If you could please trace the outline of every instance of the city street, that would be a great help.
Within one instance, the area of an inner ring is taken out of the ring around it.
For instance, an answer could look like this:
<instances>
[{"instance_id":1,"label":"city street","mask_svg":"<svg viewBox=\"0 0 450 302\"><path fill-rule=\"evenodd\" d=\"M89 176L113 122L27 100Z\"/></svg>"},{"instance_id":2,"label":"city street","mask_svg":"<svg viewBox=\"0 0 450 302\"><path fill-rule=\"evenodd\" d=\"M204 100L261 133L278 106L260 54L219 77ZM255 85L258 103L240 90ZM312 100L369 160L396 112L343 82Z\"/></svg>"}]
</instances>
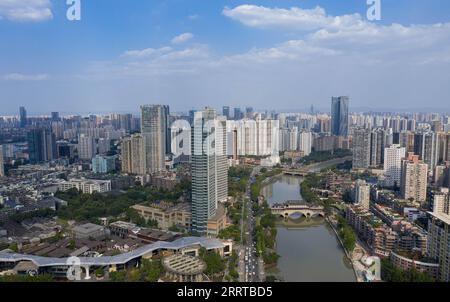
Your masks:
<instances>
[{"instance_id":1,"label":"city street","mask_svg":"<svg viewBox=\"0 0 450 302\"><path fill-rule=\"evenodd\" d=\"M240 259L242 264L242 281L245 282L259 282L264 280L264 262L256 256L256 244L253 236L255 224L255 214L252 209L251 192L250 194L251 186L255 181L255 176L259 171L259 167L253 169L250 179L246 189L246 193L243 210L242 223L241 221L242 227L243 248L241 251L242 254Z\"/></svg>"}]
</instances>

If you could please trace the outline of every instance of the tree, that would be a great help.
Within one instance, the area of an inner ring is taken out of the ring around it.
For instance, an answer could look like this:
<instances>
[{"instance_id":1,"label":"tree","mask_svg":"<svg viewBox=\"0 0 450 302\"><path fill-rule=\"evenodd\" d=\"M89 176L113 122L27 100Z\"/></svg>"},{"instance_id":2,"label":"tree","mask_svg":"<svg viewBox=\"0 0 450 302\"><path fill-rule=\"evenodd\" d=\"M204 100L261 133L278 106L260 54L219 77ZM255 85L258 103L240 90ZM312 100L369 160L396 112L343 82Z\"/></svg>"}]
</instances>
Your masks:
<instances>
[{"instance_id":1,"label":"tree","mask_svg":"<svg viewBox=\"0 0 450 302\"><path fill-rule=\"evenodd\" d=\"M18 250L18 246L17 243L13 243L9 245L8 249L12 251L17 253L19 249Z\"/></svg>"},{"instance_id":2,"label":"tree","mask_svg":"<svg viewBox=\"0 0 450 302\"><path fill-rule=\"evenodd\" d=\"M224 271L225 267L225 265L221 258L221 256L217 253L212 251L208 251L203 253L202 259L206 264L207 267L205 271L206 274L211 276L215 275Z\"/></svg>"},{"instance_id":3,"label":"tree","mask_svg":"<svg viewBox=\"0 0 450 302\"><path fill-rule=\"evenodd\" d=\"M142 265L142 273L146 282L157 282L159 279L163 271L163 267L162 266L161 261L155 260L143 260Z\"/></svg>"},{"instance_id":4,"label":"tree","mask_svg":"<svg viewBox=\"0 0 450 302\"><path fill-rule=\"evenodd\" d=\"M381 259L381 270L382 280L390 282L433 282L435 281L432 277L425 273L420 272L413 268L413 269L407 271L403 271L395 266L387 259Z\"/></svg>"},{"instance_id":5,"label":"tree","mask_svg":"<svg viewBox=\"0 0 450 302\"><path fill-rule=\"evenodd\" d=\"M141 273L139 269L131 269L131 270L127 272L126 279L126 281L131 282L138 282L142 281L141 278Z\"/></svg>"},{"instance_id":6,"label":"tree","mask_svg":"<svg viewBox=\"0 0 450 302\"><path fill-rule=\"evenodd\" d=\"M102 267L100 267L96 269L95 272L95 276L99 278L103 277L105 272L104 273L104 268Z\"/></svg>"},{"instance_id":7,"label":"tree","mask_svg":"<svg viewBox=\"0 0 450 302\"><path fill-rule=\"evenodd\" d=\"M126 271L121 271L117 272L111 272L109 275L111 283L112 282L125 282L127 276Z\"/></svg>"}]
</instances>

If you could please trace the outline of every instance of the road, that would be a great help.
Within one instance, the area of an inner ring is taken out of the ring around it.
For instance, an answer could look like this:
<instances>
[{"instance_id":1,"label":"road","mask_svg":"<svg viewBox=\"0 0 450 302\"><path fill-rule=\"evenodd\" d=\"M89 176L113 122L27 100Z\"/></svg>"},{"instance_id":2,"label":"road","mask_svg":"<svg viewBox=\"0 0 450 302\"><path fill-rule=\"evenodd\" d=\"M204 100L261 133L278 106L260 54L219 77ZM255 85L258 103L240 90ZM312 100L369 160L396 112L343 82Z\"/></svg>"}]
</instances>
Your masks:
<instances>
[{"instance_id":1,"label":"road","mask_svg":"<svg viewBox=\"0 0 450 302\"><path fill-rule=\"evenodd\" d=\"M255 218L255 214L252 207L253 203L251 200L251 185L256 181L255 176L260 171L260 167L253 168L250 178L250 180L247 186L244 206L245 208L245 218L243 215L243 222L242 224L244 228L243 237L241 238L245 238L245 242L243 242L244 274L243 282L259 282L264 280L264 264L262 260L257 256L256 251L256 246L254 238Z\"/></svg>"}]
</instances>

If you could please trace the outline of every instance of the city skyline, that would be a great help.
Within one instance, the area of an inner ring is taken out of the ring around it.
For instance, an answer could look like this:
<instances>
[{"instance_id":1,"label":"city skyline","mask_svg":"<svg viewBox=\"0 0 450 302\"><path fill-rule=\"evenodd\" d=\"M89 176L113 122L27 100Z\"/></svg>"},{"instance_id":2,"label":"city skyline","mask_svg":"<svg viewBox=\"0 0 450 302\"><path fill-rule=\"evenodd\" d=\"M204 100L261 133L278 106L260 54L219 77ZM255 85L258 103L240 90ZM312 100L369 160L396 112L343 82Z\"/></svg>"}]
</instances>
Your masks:
<instances>
[{"instance_id":1,"label":"city skyline","mask_svg":"<svg viewBox=\"0 0 450 302\"><path fill-rule=\"evenodd\" d=\"M256 108L278 109L288 111L305 110L312 105L319 110L327 109L330 95L350 95L353 108L363 108L375 110L399 110L407 104L410 110L425 111L450 111L448 107L449 91L443 88L449 81L449 3L444 1L382 1L382 20L374 22L366 20L366 1L349 1L337 4L329 0L293 2L289 1L217 1L207 4L194 1L187 4L175 0L147 3L118 2L113 5L101 5L83 1L82 6L82 20L69 22L65 17L67 6L57 1L40 1L28 0L28 5L38 11L34 19L26 15L16 16L11 13L24 7L21 1L11 1L6 4L0 3L0 24L8 44L0 49L0 66L0 98L3 114L15 114L18 103L27 107L30 114L40 114L52 110L71 112L104 112L106 108L120 113L145 103L165 103L180 111L214 105L218 110L224 103L234 107L241 103Z\"/></svg>"}]
</instances>

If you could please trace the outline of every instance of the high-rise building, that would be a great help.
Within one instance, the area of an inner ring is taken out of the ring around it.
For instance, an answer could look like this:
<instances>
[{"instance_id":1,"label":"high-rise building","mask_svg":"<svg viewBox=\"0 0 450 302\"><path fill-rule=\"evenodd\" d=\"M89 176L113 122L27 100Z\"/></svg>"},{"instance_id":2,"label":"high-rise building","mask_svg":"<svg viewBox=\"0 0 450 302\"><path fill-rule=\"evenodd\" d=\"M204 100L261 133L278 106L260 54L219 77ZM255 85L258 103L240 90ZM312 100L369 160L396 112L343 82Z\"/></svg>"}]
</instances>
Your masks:
<instances>
[{"instance_id":1,"label":"high-rise building","mask_svg":"<svg viewBox=\"0 0 450 302\"><path fill-rule=\"evenodd\" d=\"M208 220L216 215L216 211L218 207L218 202L227 198L228 194L228 184L226 148L226 121L217 119L216 110L207 108L202 111L195 112L194 117L191 143L192 159L192 232L200 234L204 234L208 232L207 227Z\"/></svg>"},{"instance_id":2,"label":"high-rise building","mask_svg":"<svg viewBox=\"0 0 450 302\"><path fill-rule=\"evenodd\" d=\"M402 165L402 161L406 155L406 151L404 147L400 147L400 145L391 145L390 147L385 149L384 154L384 173L385 179L387 186L400 186L401 181Z\"/></svg>"},{"instance_id":3,"label":"high-rise building","mask_svg":"<svg viewBox=\"0 0 450 302\"><path fill-rule=\"evenodd\" d=\"M97 147L96 154L104 155L111 151L111 140L107 138L99 138L97 141Z\"/></svg>"},{"instance_id":4,"label":"high-rise building","mask_svg":"<svg viewBox=\"0 0 450 302\"><path fill-rule=\"evenodd\" d=\"M448 215L450 215L450 196L448 192L448 189L441 189L441 191L439 192L432 192L432 196L431 201L432 199L433 212L437 214Z\"/></svg>"},{"instance_id":5,"label":"high-rise building","mask_svg":"<svg viewBox=\"0 0 450 302\"><path fill-rule=\"evenodd\" d=\"M240 108L234 108L234 120L240 120L244 118L244 114L242 112Z\"/></svg>"},{"instance_id":6,"label":"high-rise building","mask_svg":"<svg viewBox=\"0 0 450 302\"><path fill-rule=\"evenodd\" d=\"M312 132L308 131L302 131L299 133L298 146L299 146L298 150L304 153L304 156L308 156L311 154L312 148L313 139Z\"/></svg>"},{"instance_id":7,"label":"high-rise building","mask_svg":"<svg viewBox=\"0 0 450 302\"><path fill-rule=\"evenodd\" d=\"M27 119L27 112L25 108L26 107L20 107L19 111L20 117L19 115L20 121L20 126L21 128L25 128L27 125L28 124Z\"/></svg>"},{"instance_id":8,"label":"high-rise building","mask_svg":"<svg viewBox=\"0 0 450 302\"><path fill-rule=\"evenodd\" d=\"M144 139L141 134L136 134L132 136L127 138L122 141L121 151L122 163L122 172L125 173L139 175L146 175L146 163L145 150Z\"/></svg>"},{"instance_id":9,"label":"high-rise building","mask_svg":"<svg viewBox=\"0 0 450 302\"><path fill-rule=\"evenodd\" d=\"M131 132L132 128L132 121L133 117L132 114L123 114L119 115L119 128L124 130L128 133Z\"/></svg>"},{"instance_id":10,"label":"high-rise building","mask_svg":"<svg viewBox=\"0 0 450 302\"><path fill-rule=\"evenodd\" d=\"M253 118L254 112L253 107L247 107L246 110L246 118Z\"/></svg>"},{"instance_id":11,"label":"high-rise building","mask_svg":"<svg viewBox=\"0 0 450 302\"><path fill-rule=\"evenodd\" d=\"M354 130L353 141L353 169L365 169L369 167L370 163L371 131L368 129L359 128Z\"/></svg>"},{"instance_id":12,"label":"high-rise building","mask_svg":"<svg viewBox=\"0 0 450 302\"><path fill-rule=\"evenodd\" d=\"M228 106L223 106L222 111L222 115L226 117L228 121L231 118L230 113L230 107Z\"/></svg>"},{"instance_id":13,"label":"high-rise building","mask_svg":"<svg viewBox=\"0 0 450 302\"><path fill-rule=\"evenodd\" d=\"M342 96L342 97L332 97L331 114L331 131L333 135L338 136L342 136L347 137L349 128L349 97Z\"/></svg>"},{"instance_id":14,"label":"high-rise building","mask_svg":"<svg viewBox=\"0 0 450 302\"><path fill-rule=\"evenodd\" d=\"M271 119L264 120L257 118L256 120L248 119L244 119L237 121L227 121L227 128L228 140L230 144L235 141L237 142L237 146L230 146L228 154L232 154L232 149L237 149L237 155L241 156L245 156L249 155L254 156L269 156L274 154L278 154L280 141L279 136L279 120L269 120ZM297 148L297 139L296 141L295 148ZM236 135L235 139L232 138Z\"/></svg>"},{"instance_id":15,"label":"high-rise building","mask_svg":"<svg viewBox=\"0 0 450 302\"><path fill-rule=\"evenodd\" d=\"M450 161L450 133L449 133L439 132L441 133L437 133L437 164L441 164L445 162Z\"/></svg>"},{"instance_id":16,"label":"high-rise building","mask_svg":"<svg viewBox=\"0 0 450 302\"><path fill-rule=\"evenodd\" d=\"M78 158L84 160L91 160L97 153L97 148L95 139L93 136L89 136L84 134L80 134L78 140L78 144L77 148L78 152Z\"/></svg>"},{"instance_id":17,"label":"high-rise building","mask_svg":"<svg viewBox=\"0 0 450 302\"><path fill-rule=\"evenodd\" d=\"M427 256L437 261L439 265L439 281L446 282L450 282L450 216L444 214L431 212L428 227L427 250Z\"/></svg>"},{"instance_id":18,"label":"high-rise building","mask_svg":"<svg viewBox=\"0 0 450 302\"><path fill-rule=\"evenodd\" d=\"M163 108L163 112L165 123L164 132L165 130L165 153L166 155L170 155L172 153L171 148L171 141L170 122L170 108L168 105L164 105Z\"/></svg>"},{"instance_id":19,"label":"high-rise building","mask_svg":"<svg viewBox=\"0 0 450 302\"><path fill-rule=\"evenodd\" d=\"M414 151L414 142L415 136L413 132L409 131L402 131L399 135L399 142L400 146L405 148L407 153L413 153Z\"/></svg>"},{"instance_id":20,"label":"high-rise building","mask_svg":"<svg viewBox=\"0 0 450 302\"><path fill-rule=\"evenodd\" d=\"M56 122L60 121L59 112L52 112L51 115L51 120L52 122Z\"/></svg>"},{"instance_id":21,"label":"high-rise building","mask_svg":"<svg viewBox=\"0 0 450 302\"><path fill-rule=\"evenodd\" d=\"M57 158L57 154L56 143L55 135L48 129L43 129L36 128L28 130L27 137L29 160L33 164L52 160Z\"/></svg>"},{"instance_id":22,"label":"high-rise building","mask_svg":"<svg viewBox=\"0 0 450 302\"><path fill-rule=\"evenodd\" d=\"M289 129L289 145L288 150L291 151L297 151L298 149L298 141L299 137L298 133L298 129L297 127L293 127Z\"/></svg>"},{"instance_id":23,"label":"high-rise building","mask_svg":"<svg viewBox=\"0 0 450 302\"><path fill-rule=\"evenodd\" d=\"M115 166L116 158L115 156L104 156L96 155L92 160L92 170L94 173L103 174L109 173L115 170Z\"/></svg>"},{"instance_id":24,"label":"high-rise building","mask_svg":"<svg viewBox=\"0 0 450 302\"><path fill-rule=\"evenodd\" d=\"M3 147L1 144L0 147L0 177L4 177L5 176L4 165Z\"/></svg>"},{"instance_id":25,"label":"high-rise building","mask_svg":"<svg viewBox=\"0 0 450 302\"><path fill-rule=\"evenodd\" d=\"M52 121L51 124L52 134L53 132L57 140L63 139L64 135L64 126L63 122L59 121Z\"/></svg>"},{"instance_id":26,"label":"high-rise building","mask_svg":"<svg viewBox=\"0 0 450 302\"><path fill-rule=\"evenodd\" d=\"M367 181L361 180L357 180L356 183L354 193L354 198L355 204L356 204L367 210L369 210L370 206L370 185L365 182Z\"/></svg>"},{"instance_id":27,"label":"high-rise building","mask_svg":"<svg viewBox=\"0 0 450 302\"><path fill-rule=\"evenodd\" d=\"M153 173L163 171L165 167L166 144L167 134L167 117L168 107L160 105L146 105L141 107L141 133L144 139L146 162L146 167L147 173Z\"/></svg>"},{"instance_id":28,"label":"high-rise building","mask_svg":"<svg viewBox=\"0 0 450 302\"><path fill-rule=\"evenodd\" d=\"M437 156L438 158L437 151L438 151L436 135L434 132L428 131L422 131L415 134L414 143L414 153L419 155L420 159L426 163L429 167L431 172L434 172L434 168L436 167L437 163Z\"/></svg>"},{"instance_id":29,"label":"high-rise building","mask_svg":"<svg viewBox=\"0 0 450 302\"><path fill-rule=\"evenodd\" d=\"M178 162L189 161L191 153L191 128L189 124L179 120L173 123L170 129L171 135L171 148L174 159L174 162Z\"/></svg>"},{"instance_id":30,"label":"high-rise building","mask_svg":"<svg viewBox=\"0 0 450 302\"><path fill-rule=\"evenodd\" d=\"M370 161L370 166L375 167L381 166L383 164L384 158L384 152L386 144L386 132L383 128L372 129L371 136Z\"/></svg>"},{"instance_id":31,"label":"high-rise building","mask_svg":"<svg viewBox=\"0 0 450 302\"><path fill-rule=\"evenodd\" d=\"M410 153L407 158L402 161L402 171L401 192L403 199L412 200L419 202L426 202L427 191L428 165L419 160L419 156L414 154Z\"/></svg>"}]
</instances>

